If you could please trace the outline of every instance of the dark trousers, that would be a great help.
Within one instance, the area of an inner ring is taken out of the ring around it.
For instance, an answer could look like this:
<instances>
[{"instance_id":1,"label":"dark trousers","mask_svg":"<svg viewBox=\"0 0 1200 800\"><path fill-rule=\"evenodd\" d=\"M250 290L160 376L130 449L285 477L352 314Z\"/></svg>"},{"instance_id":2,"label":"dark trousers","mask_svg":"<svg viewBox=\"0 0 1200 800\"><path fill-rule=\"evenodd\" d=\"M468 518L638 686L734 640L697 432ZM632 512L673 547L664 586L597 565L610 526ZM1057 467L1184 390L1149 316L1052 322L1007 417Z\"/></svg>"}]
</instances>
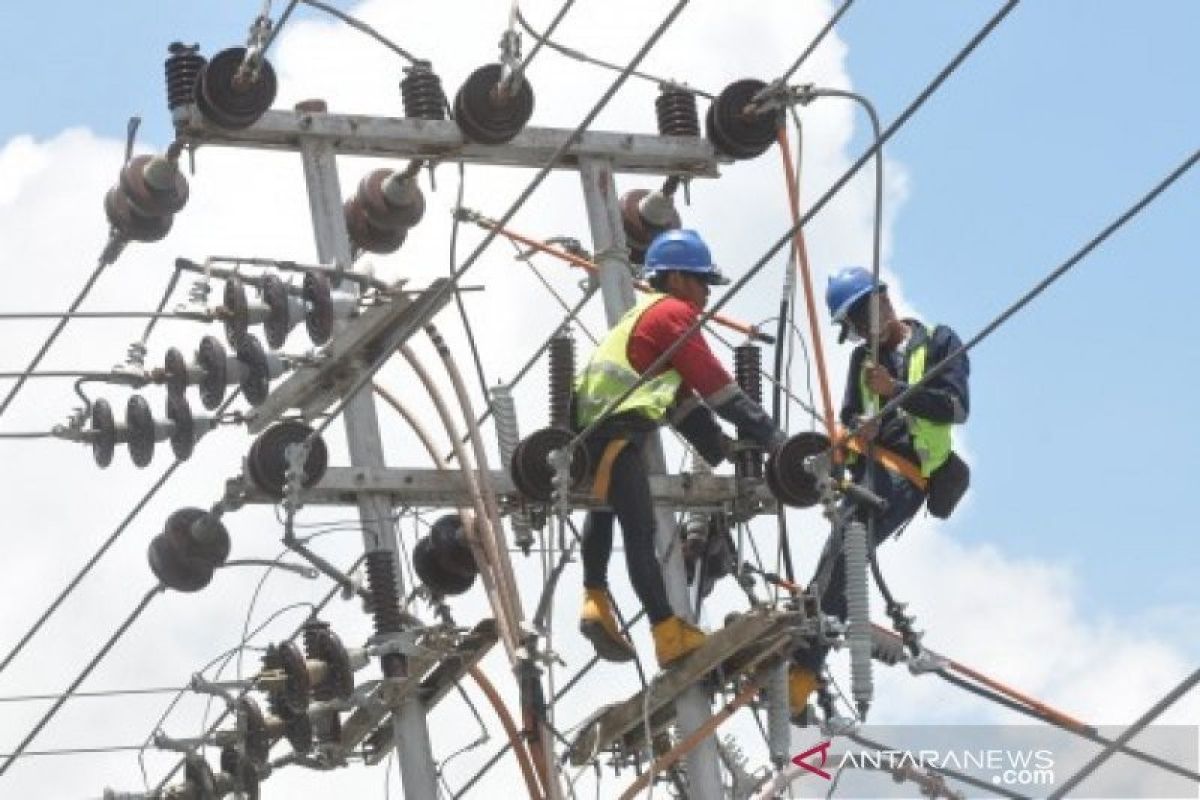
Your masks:
<instances>
[{"instance_id":1,"label":"dark trousers","mask_svg":"<svg viewBox=\"0 0 1200 800\"><path fill-rule=\"evenodd\" d=\"M613 461L608 498L612 511L592 511L587 514L583 527L581 548L585 587L599 589L607 587L607 571L613 544L613 528L614 518L620 522L624 542L627 567L630 581L652 624L663 621L673 614L667 595L661 570L654 548L656 524L648 477L641 447L643 436L634 435ZM588 452L593 466L597 465L611 437L601 437L588 441Z\"/></svg>"},{"instance_id":2,"label":"dark trousers","mask_svg":"<svg viewBox=\"0 0 1200 800\"><path fill-rule=\"evenodd\" d=\"M908 480L876 465L871 482L865 483L887 502L887 509L875 515L872 546L876 547L881 544L918 512L925 498L924 493ZM827 540L809 586L818 588L822 613L835 616L844 622L847 615L847 603L845 593L845 561L843 553L843 527L837 526ZM828 647L816 647L796 650L793 662L815 672L819 671L828 652ZM855 518L867 523L867 512L861 507L853 509L848 505L843 505L840 516L844 519Z\"/></svg>"}]
</instances>

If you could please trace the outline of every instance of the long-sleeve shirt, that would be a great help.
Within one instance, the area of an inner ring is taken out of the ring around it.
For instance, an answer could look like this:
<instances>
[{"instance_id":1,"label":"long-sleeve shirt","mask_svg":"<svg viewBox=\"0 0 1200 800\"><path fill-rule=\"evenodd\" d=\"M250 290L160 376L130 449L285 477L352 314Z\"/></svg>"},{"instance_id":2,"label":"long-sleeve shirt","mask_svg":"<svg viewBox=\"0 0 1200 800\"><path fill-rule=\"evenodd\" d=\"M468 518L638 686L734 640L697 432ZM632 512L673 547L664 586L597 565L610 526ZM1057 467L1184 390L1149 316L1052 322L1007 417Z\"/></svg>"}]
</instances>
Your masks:
<instances>
[{"instance_id":1,"label":"long-sleeve shirt","mask_svg":"<svg viewBox=\"0 0 1200 800\"><path fill-rule=\"evenodd\" d=\"M668 295L643 312L631 334L627 351L630 364L639 372L643 372L664 352L680 338L699 316L700 310L688 302ZM717 359L701 332L697 329L671 357L666 368L674 368L683 377L680 398L691 397L693 393L706 398L732 383L733 379Z\"/></svg>"},{"instance_id":2,"label":"long-sleeve shirt","mask_svg":"<svg viewBox=\"0 0 1200 800\"><path fill-rule=\"evenodd\" d=\"M964 423L969 413L969 361L965 354L958 357L941 372L899 405L905 412L938 423ZM911 332L901 351L880 353L880 361L897 383L897 393L907 389L909 355L921 344L928 342L925 365L925 373L961 347L961 341L955 332L947 326L939 325L930 330L916 320L906 319ZM864 343L852 353L840 417L843 426L852 427L860 415L864 414L864 405L861 393L861 375L863 363L870 352ZM896 411L890 411L881 422L878 443L915 462L919 459L912 445L906 422Z\"/></svg>"}]
</instances>

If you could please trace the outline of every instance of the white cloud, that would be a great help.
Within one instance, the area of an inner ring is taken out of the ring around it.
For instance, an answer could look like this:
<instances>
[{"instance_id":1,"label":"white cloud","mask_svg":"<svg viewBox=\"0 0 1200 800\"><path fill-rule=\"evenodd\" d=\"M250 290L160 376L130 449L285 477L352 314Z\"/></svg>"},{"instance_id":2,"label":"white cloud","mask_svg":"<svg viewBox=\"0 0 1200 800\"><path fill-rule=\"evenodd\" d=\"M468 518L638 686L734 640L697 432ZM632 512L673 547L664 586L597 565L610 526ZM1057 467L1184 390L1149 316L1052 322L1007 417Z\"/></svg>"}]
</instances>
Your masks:
<instances>
[{"instance_id":1,"label":"white cloud","mask_svg":"<svg viewBox=\"0 0 1200 800\"><path fill-rule=\"evenodd\" d=\"M930 629L930 644L1092 720L1127 721L1183 670L1178 651L1160 638L1128 637L1127 620L1097 620L1076 605L1069 570L1049 564L1016 561L994 548L953 538L923 521L882 552L889 576ZM5 529L10 546L0 576L10 602L0 624L5 653L169 462L165 445L149 470L133 471L122 448L112 469L100 473L82 447L49 441L4 445ZM123 145L75 129L43 141L18 136L0 150L0 269L34 271L39 290L0 297L4 310L65 308L94 262L105 234L100 198L115 178ZM313 260L303 182L296 156L201 149L190 202L164 243L133 246L100 280L87 308L134 309L156 303L174 258L236 253ZM0 680L2 693L55 691L64 686L151 584L143 550L167 514L177 506L211 504L250 443L239 428L213 433ZM201 664L237 642L259 572L244 568L222 571L204 593L159 597L83 688L180 685ZM645 69L715 90L734 77L774 75L818 28L830 4L762 3L756 16L690 7L645 64ZM346 27L305 20L283 33L275 55L281 83L280 108L305 97L326 97L332 110L399 115L399 60ZM684 221L706 233L721 261L737 274L790 224L777 152L729 167L720 181L695 181ZM465 279L489 291L464 297L477 326L489 380L507 379L558 321L558 312L504 243L496 242ZM493 3L463 25L460 11L431 13L424 4L372 1L354 11L419 54L430 54L450 94L472 68L493 59L504 17ZM105 784L128 789L141 785L132 754L23 760L1 779L6 796L96 796ZM73 701L33 744L33 748L134 743L145 736L166 699ZM842 263L869 262L873 179L868 168L806 230L819 295L827 274ZM613 77L544 52L534 64L535 124L573 126ZM804 202L811 203L857 156L847 151L857 110L832 99L805 109ZM374 260L381 275L422 282L445 272L455 169L444 164L425 220L397 255ZM989 714L933 680L882 676L875 713L888 718L941 719ZM562 40L615 61L627 59L648 32L600 4L581 4L563 22ZM43 366L100 368L119 362L142 323L74 322ZM563 233L589 238L575 176L553 175L512 224L535 237ZM326 775L288 769L270 779L271 797L381 791L385 771L355 768ZM64 381L34 381L4 418L4 430L47 429L77 402ZM594 671L558 710L561 728L637 686L631 670L605 666ZM531 175L525 171L470 168L465 203L493 216L501 213ZM228 518L236 558L275 557L281 532L266 510L244 510ZM633 81L602 116L596 128L653 131L652 86ZM579 572L572 565L559 585L555 646L574 668L589 655L574 632ZM474 722L453 695L430 718L435 751L442 758L474 737ZM318 598L326 587L285 573L271 575L256 605L255 624L282 605ZM729 311L749 321L773 315L784 262L779 256ZM801 73L820 83L848 86L845 47L834 35ZM50 325L6 323L2 369L21 368ZM0 753L13 748L45 705L7 706L0 722ZM392 464L426 464L411 435L381 409ZM544 424L543 371L535 370L519 395L525 432ZM150 361L157 365L168 344L193 349L200 330L190 324L164 323L152 341ZM364 641L370 625L355 604L336 602L327 615L347 641ZM353 528L316 540L319 550L337 564L351 561L361 548ZM886 222L889 226L910 192L903 164L887 163ZM383 376L427 420L433 410L404 367L393 366ZM478 766L503 733L483 704L493 742L456 760L448 770L454 786ZM803 576L819 550L821 528L809 520L792 528ZM202 705L189 699L163 727L176 737L198 732ZM503 657L494 653L484 664L512 710L516 700ZM512 790L517 773L507 761L480 784L480 795ZM539 261L549 280L573 301L579 274ZM469 361L458 324L448 311L439 320L466 372ZM618 552L611 571L627 614L636 611ZM294 609L256 640L261 644L284 636L305 613ZM341 160L344 195L374 162ZM485 613L478 591L453 605L464 622ZM537 559L517 559L523 587L541 586ZM721 587L712 612L744 603L731 587ZM526 3L533 24L546 24L554 3ZM478 230L461 230L460 260L482 239ZM301 521L353 517L351 511L306 512ZM827 342L834 377L845 369L845 354ZM149 773L155 777L174 757L152 753ZM735 726L754 753L757 733L744 722ZM426 343L417 344L432 371L442 374ZM648 655L648 633L641 625L634 637ZM586 315L594 331L603 329L600 311ZM653 182L623 177L620 190ZM122 390L94 390L123 404ZM528 609L538 600L532 587L523 596ZM250 652L244 670L253 671L258 655ZM299 332L289 349L308 347ZM606 793L629 778L604 782Z\"/></svg>"}]
</instances>

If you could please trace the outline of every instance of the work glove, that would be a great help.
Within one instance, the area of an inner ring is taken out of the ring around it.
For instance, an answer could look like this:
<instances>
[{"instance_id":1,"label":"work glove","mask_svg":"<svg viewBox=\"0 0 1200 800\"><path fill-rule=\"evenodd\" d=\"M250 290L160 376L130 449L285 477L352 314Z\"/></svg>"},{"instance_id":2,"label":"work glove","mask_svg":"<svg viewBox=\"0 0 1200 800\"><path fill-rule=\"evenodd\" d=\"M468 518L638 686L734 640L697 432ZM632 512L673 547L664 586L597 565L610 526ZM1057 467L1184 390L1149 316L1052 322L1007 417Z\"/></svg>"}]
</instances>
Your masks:
<instances>
[{"instance_id":1,"label":"work glove","mask_svg":"<svg viewBox=\"0 0 1200 800\"><path fill-rule=\"evenodd\" d=\"M740 436L748 437L767 451L772 451L787 441L787 435L779 429L761 406L733 384L717 392L721 398L717 403L710 402L712 409L721 417L736 426Z\"/></svg>"}]
</instances>

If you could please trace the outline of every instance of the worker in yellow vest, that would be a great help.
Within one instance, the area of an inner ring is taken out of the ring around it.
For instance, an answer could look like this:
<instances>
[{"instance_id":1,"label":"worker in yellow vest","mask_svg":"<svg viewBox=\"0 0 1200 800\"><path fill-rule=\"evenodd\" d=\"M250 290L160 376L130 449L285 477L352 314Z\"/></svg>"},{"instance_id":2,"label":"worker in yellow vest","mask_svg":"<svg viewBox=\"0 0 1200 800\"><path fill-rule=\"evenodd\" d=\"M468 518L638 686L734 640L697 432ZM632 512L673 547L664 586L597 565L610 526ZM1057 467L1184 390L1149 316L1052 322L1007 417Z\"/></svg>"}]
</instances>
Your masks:
<instances>
[{"instance_id":1,"label":"worker in yellow vest","mask_svg":"<svg viewBox=\"0 0 1200 800\"><path fill-rule=\"evenodd\" d=\"M908 522L928 499L931 514L946 517L966 488L967 467L952 450L951 426L965 422L969 408L969 364L965 354L955 357L943 370L902 401L899 407L877 420L873 419L886 402L923 379L925 373L961 348L961 340L947 325L928 327L914 319L899 319L887 294L886 284L875 282L871 273L860 267L846 267L830 278L825 296L832 321L842 327L841 342L848 337L859 342L851 357L840 421L847 429L857 429L862 440L869 440L899 456L908 468L901 471L878 466L867 471L865 459L850 456L851 479L864 485L886 502L886 508L874 515L872 547L879 545ZM837 526L827 542L809 586L819 590L822 612L846 619L845 579L841 527ZM794 714L802 714L815 687L826 648L798 649L790 673L790 703ZM872 362L866 340L869 335L871 296L878 291L879 335L879 363ZM865 523L868 511L857 507L852 513Z\"/></svg>"},{"instance_id":2,"label":"worker in yellow vest","mask_svg":"<svg viewBox=\"0 0 1200 800\"><path fill-rule=\"evenodd\" d=\"M646 277L654 291L641 299L604 337L575 383L574 421L578 431L600 422L586 443L592 464L597 464L593 492L613 509L589 512L585 521L581 543L585 593L580 628L602 658L623 662L635 657L631 644L618 630L608 594L607 567L611 553L614 516L621 524L630 581L650 620L658 664L666 667L704 642L704 633L674 613L670 606L654 545L655 517L641 446L648 435L666 422L676 428L709 464L717 465L733 452L733 440L722 432L712 412L737 426L740 431L763 448L775 447L787 438L758 404L742 391L717 360L699 330L688 335L663 367L606 415L605 410L625 394L662 354L684 337L705 306L712 285L729 282L713 262L708 247L693 230L671 230L658 235L646 251Z\"/></svg>"}]
</instances>

